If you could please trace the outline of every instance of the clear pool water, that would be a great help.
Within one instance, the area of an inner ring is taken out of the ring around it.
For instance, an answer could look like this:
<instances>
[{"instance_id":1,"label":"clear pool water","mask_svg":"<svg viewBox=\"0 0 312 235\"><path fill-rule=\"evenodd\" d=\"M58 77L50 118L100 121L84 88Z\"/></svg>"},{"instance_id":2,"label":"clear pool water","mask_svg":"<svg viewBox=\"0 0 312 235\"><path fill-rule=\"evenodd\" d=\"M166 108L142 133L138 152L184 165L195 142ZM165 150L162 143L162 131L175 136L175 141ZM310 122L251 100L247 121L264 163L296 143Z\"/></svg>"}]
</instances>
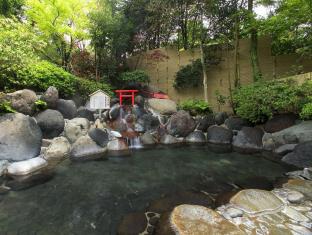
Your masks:
<instances>
[{"instance_id":1,"label":"clear pool water","mask_svg":"<svg viewBox=\"0 0 312 235\"><path fill-rule=\"evenodd\" d=\"M125 214L137 211L144 211L148 204L162 195L184 190L202 190L213 193L223 191L226 184L247 182L251 185L250 178L262 176L272 181L287 171L286 167L260 157L235 153L213 153L206 147L178 147L174 148L145 149L132 152L132 157L114 158L104 161L94 161L78 163L71 163L68 159L57 167L54 177L47 182L19 191L11 191L7 194L0 196L0 235L31 234L49 235L62 234L116 234L118 224Z\"/></svg>"}]
</instances>

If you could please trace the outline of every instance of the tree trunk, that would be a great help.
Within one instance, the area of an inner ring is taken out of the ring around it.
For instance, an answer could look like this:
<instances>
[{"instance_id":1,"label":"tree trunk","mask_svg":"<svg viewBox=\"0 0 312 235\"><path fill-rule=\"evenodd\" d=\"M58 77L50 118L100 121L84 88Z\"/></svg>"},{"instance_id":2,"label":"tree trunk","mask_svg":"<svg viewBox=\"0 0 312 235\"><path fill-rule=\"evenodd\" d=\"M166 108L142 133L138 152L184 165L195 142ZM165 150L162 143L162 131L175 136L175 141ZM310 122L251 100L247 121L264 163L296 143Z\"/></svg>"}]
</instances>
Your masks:
<instances>
[{"instance_id":1,"label":"tree trunk","mask_svg":"<svg viewBox=\"0 0 312 235\"><path fill-rule=\"evenodd\" d=\"M253 79L255 82L261 79L262 77L261 71L259 66L258 53L257 48L258 50L258 39L257 30L256 28L252 28L251 30L250 37L250 53L251 63L252 67ZM248 11L251 13L249 14L253 14L253 0L248 0Z\"/></svg>"},{"instance_id":2,"label":"tree trunk","mask_svg":"<svg viewBox=\"0 0 312 235\"><path fill-rule=\"evenodd\" d=\"M240 82L239 65L239 22L238 17L236 14L235 21L235 34L234 49L235 47L234 54L234 86L235 88L240 87Z\"/></svg>"},{"instance_id":3,"label":"tree trunk","mask_svg":"<svg viewBox=\"0 0 312 235\"><path fill-rule=\"evenodd\" d=\"M201 5L201 31L200 46L201 60L203 76L203 80L204 94L204 99L207 104L208 102L208 93L207 88L208 90L207 81L207 73L205 63L205 58L203 45L204 43L204 34L203 29L204 31L203 14L203 10Z\"/></svg>"}]
</instances>

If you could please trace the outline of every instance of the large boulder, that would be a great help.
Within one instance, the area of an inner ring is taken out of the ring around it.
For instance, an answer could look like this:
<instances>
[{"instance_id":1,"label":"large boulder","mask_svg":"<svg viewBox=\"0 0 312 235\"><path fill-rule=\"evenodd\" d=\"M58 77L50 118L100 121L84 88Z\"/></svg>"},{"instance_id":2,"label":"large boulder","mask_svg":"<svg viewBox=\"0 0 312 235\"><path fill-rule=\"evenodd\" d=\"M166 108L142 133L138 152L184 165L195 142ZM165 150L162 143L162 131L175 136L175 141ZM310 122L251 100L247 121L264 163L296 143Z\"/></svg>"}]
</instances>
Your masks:
<instances>
[{"instance_id":1,"label":"large boulder","mask_svg":"<svg viewBox=\"0 0 312 235\"><path fill-rule=\"evenodd\" d=\"M165 134L161 136L160 141L161 144L175 144L179 143L179 140L175 137L171 135L167 134Z\"/></svg>"},{"instance_id":2,"label":"large boulder","mask_svg":"<svg viewBox=\"0 0 312 235\"><path fill-rule=\"evenodd\" d=\"M216 144L231 144L233 136L233 132L231 130L221 126L218 126L214 125L216 126L211 126L208 128L207 135L207 140L209 143Z\"/></svg>"},{"instance_id":3,"label":"large boulder","mask_svg":"<svg viewBox=\"0 0 312 235\"><path fill-rule=\"evenodd\" d=\"M204 131L202 132L207 132L207 129L211 126L216 124L216 122L213 114L209 114L205 116L200 118L198 122L197 130Z\"/></svg>"},{"instance_id":4,"label":"large boulder","mask_svg":"<svg viewBox=\"0 0 312 235\"><path fill-rule=\"evenodd\" d=\"M26 116L20 113L13 114L6 114L0 117L0 160L4 160L19 161L26 160L35 157L40 153L42 138L42 133L39 127L34 119L28 116Z\"/></svg>"},{"instance_id":5,"label":"large boulder","mask_svg":"<svg viewBox=\"0 0 312 235\"><path fill-rule=\"evenodd\" d=\"M47 148L43 156L43 158L49 162L50 163L57 163L69 156L71 150L71 146L68 140L64 137L56 137L58 138L54 138L51 143Z\"/></svg>"},{"instance_id":6,"label":"large boulder","mask_svg":"<svg viewBox=\"0 0 312 235\"><path fill-rule=\"evenodd\" d=\"M292 126L295 125L296 119L297 119L296 115L292 114L281 114L273 117L272 119L268 120L264 126L264 130L269 133L272 133L277 132Z\"/></svg>"},{"instance_id":7,"label":"large boulder","mask_svg":"<svg viewBox=\"0 0 312 235\"><path fill-rule=\"evenodd\" d=\"M80 107L77 111L77 117L89 119L87 120L91 121L95 121L94 115L93 112L88 109L84 107Z\"/></svg>"},{"instance_id":8,"label":"large boulder","mask_svg":"<svg viewBox=\"0 0 312 235\"><path fill-rule=\"evenodd\" d=\"M193 132L188 135L185 139L186 142L191 143L205 143L206 141L206 137L204 133L201 131L197 130Z\"/></svg>"},{"instance_id":9,"label":"large boulder","mask_svg":"<svg viewBox=\"0 0 312 235\"><path fill-rule=\"evenodd\" d=\"M61 112L65 119L72 119L76 117L77 115L77 109L76 105L73 100L69 100L59 99L57 102L57 110Z\"/></svg>"},{"instance_id":10,"label":"large boulder","mask_svg":"<svg viewBox=\"0 0 312 235\"><path fill-rule=\"evenodd\" d=\"M59 111L55 110L48 109L36 115L35 119L36 119L38 124L42 131L43 137L47 139L51 139L58 136L63 132L65 123L63 116Z\"/></svg>"},{"instance_id":11,"label":"large boulder","mask_svg":"<svg viewBox=\"0 0 312 235\"><path fill-rule=\"evenodd\" d=\"M138 94L135 98L135 104L139 105L138 106L143 108L145 103L145 98L143 96L139 95Z\"/></svg>"},{"instance_id":12,"label":"large boulder","mask_svg":"<svg viewBox=\"0 0 312 235\"><path fill-rule=\"evenodd\" d=\"M98 128L91 128L88 133L92 140L96 142L99 146L104 147L106 147L108 142L109 142L109 132L108 134L107 130L103 130Z\"/></svg>"},{"instance_id":13,"label":"large boulder","mask_svg":"<svg viewBox=\"0 0 312 235\"><path fill-rule=\"evenodd\" d=\"M282 161L292 165L294 165L301 168L307 167L311 167L312 165L312 141L308 141L308 142L301 143L297 145L295 147L293 152L289 153L282 158Z\"/></svg>"},{"instance_id":14,"label":"large boulder","mask_svg":"<svg viewBox=\"0 0 312 235\"><path fill-rule=\"evenodd\" d=\"M278 132L272 133L265 133L262 140L263 141L263 145L266 150L273 150L281 146L281 145L290 144L296 144L305 142L310 141L312 141L312 121L304 121L299 124L290 127Z\"/></svg>"},{"instance_id":15,"label":"large boulder","mask_svg":"<svg viewBox=\"0 0 312 235\"><path fill-rule=\"evenodd\" d=\"M59 94L57 88L56 88L52 86L51 87L50 86L42 96L41 99L46 102L49 108L54 109L57 107L57 102L59 98Z\"/></svg>"},{"instance_id":16,"label":"large boulder","mask_svg":"<svg viewBox=\"0 0 312 235\"><path fill-rule=\"evenodd\" d=\"M239 152L246 153L253 153L261 151L263 148L262 143L262 139L264 132L259 128L247 127L243 127L240 132L239 130L237 134L237 135L233 137L233 141L232 144L235 150Z\"/></svg>"},{"instance_id":17,"label":"large boulder","mask_svg":"<svg viewBox=\"0 0 312 235\"><path fill-rule=\"evenodd\" d=\"M47 161L44 159L40 157L35 157L37 158L34 158L18 162L15 162L9 165L7 169L7 171L8 175L13 176L19 176L28 175L44 168L48 165Z\"/></svg>"},{"instance_id":18,"label":"large boulder","mask_svg":"<svg viewBox=\"0 0 312 235\"><path fill-rule=\"evenodd\" d=\"M148 132L145 132L141 137L140 135L140 139L143 145L153 145L157 143L157 138L156 140L155 136Z\"/></svg>"},{"instance_id":19,"label":"large boulder","mask_svg":"<svg viewBox=\"0 0 312 235\"><path fill-rule=\"evenodd\" d=\"M129 149L127 143L122 139L118 139L120 138L116 139L115 139L108 142L107 147L108 151L127 151Z\"/></svg>"},{"instance_id":20,"label":"large boulder","mask_svg":"<svg viewBox=\"0 0 312 235\"><path fill-rule=\"evenodd\" d=\"M87 135L86 136L82 136L72 145L72 149L70 155L71 160L76 161L83 161L104 158L107 150L106 148L103 148L98 145Z\"/></svg>"},{"instance_id":21,"label":"large boulder","mask_svg":"<svg viewBox=\"0 0 312 235\"><path fill-rule=\"evenodd\" d=\"M259 213L268 212L272 212L277 211L282 209L284 205L282 201L274 194L272 192L258 189L247 189L239 192L231 198L230 202L234 205L239 209L250 215L261 214Z\"/></svg>"},{"instance_id":22,"label":"large boulder","mask_svg":"<svg viewBox=\"0 0 312 235\"><path fill-rule=\"evenodd\" d=\"M241 235L246 234L239 229L236 225L227 220L218 213L211 209L202 206L194 205L189 205L185 204L176 207L170 215L169 220L169 226L165 226L170 230L168 231L163 231L162 234L165 235L170 235L168 234L177 235L182 234L189 235L194 234L198 235L215 234L230 234ZM161 235L158 232L157 235Z\"/></svg>"},{"instance_id":23,"label":"large boulder","mask_svg":"<svg viewBox=\"0 0 312 235\"><path fill-rule=\"evenodd\" d=\"M122 110L120 105L118 104L114 104L116 105L113 105L109 111L108 116L109 114L109 119L113 121L118 119L120 118L122 114Z\"/></svg>"},{"instance_id":24,"label":"large boulder","mask_svg":"<svg viewBox=\"0 0 312 235\"><path fill-rule=\"evenodd\" d=\"M225 126L230 129L233 130L240 130L245 126L249 127L252 126L250 122L245 119L239 117L235 117L234 116L227 118L225 121Z\"/></svg>"},{"instance_id":25,"label":"large boulder","mask_svg":"<svg viewBox=\"0 0 312 235\"><path fill-rule=\"evenodd\" d=\"M38 99L36 93L30 90L26 89L22 90L7 94L6 99L10 101L11 105L12 108L18 112L28 115L32 115L34 111L35 105L35 103Z\"/></svg>"},{"instance_id":26,"label":"large boulder","mask_svg":"<svg viewBox=\"0 0 312 235\"><path fill-rule=\"evenodd\" d=\"M74 143L78 138L87 134L89 130L90 126L90 123L88 119L82 118L75 118L71 120L69 120L67 121L64 129L64 134L71 143Z\"/></svg>"},{"instance_id":27,"label":"large boulder","mask_svg":"<svg viewBox=\"0 0 312 235\"><path fill-rule=\"evenodd\" d=\"M159 126L160 124L159 119L151 114L143 114L137 121L137 123L141 125L144 128L141 130L145 131L149 131L156 130Z\"/></svg>"},{"instance_id":28,"label":"large boulder","mask_svg":"<svg viewBox=\"0 0 312 235\"><path fill-rule=\"evenodd\" d=\"M168 123L166 128L167 128L168 133L172 135L173 136L185 137L193 131L195 131L194 130L196 126L194 119L192 118L188 112L182 110L172 115Z\"/></svg>"},{"instance_id":29,"label":"large boulder","mask_svg":"<svg viewBox=\"0 0 312 235\"><path fill-rule=\"evenodd\" d=\"M177 106L175 102L171 100L167 99L159 99L151 98L153 99L148 99L146 105L146 109L152 112L152 113L164 115L170 115L176 112L177 112Z\"/></svg>"}]
</instances>

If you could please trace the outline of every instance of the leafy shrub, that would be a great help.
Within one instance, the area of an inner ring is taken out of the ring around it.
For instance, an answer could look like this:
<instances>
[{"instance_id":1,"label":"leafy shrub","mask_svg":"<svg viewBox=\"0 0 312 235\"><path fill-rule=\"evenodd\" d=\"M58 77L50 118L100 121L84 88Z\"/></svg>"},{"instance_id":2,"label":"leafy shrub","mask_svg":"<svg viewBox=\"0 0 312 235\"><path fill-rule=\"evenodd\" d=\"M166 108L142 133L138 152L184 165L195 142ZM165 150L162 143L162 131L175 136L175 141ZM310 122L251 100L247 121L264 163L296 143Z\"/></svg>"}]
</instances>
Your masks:
<instances>
[{"instance_id":1,"label":"leafy shrub","mask_svg":"<svg viewBox=\"0 0 312 235\"><path fill-rule=\"evenodd\" d=\"M311 103L306 103L303 107L300 113L300 118L307 120L308 120L312 119L312 103L310 102Z\"/></svg>"},{"instance_id":2,"label":"leafy shrub","mask_svg":"<svg viewBox=\"0 0 312 235\"><path fill-rule=\"evenodd\" d=\"M15 113L16 111L11 107L11 103L7 101L3 101L1 102L0 103L0 114L11 113Z\"/></svg>"},{"instance_id":3,"label":"leafy shrub","mask_svg":"<svg viewBox=\"0 0 312 235\"><path fill-rule=\"evenodd\" d=\"M285 81L274 81L260 82L254 83L250 85L242 87L234 92L233 99L234 107L238 115L249 120L250 121L256 123L260 123L265 121L271 118L275 113L292 112L297 113L300 108L300 103L303 99L299 96L302 92L297 83L291 80Z\"/></svg>"},{"instance_id":4,"label":"leafy shrub","mask_svg":"<svg viewBox=\"0 0 312 235\"><path fill-rule=\"evenodd\" d=\"M189 111L191 115L195 116L196 115L201 115L209 113L212 113L212 110L208 103L207 103L203 100L188 100L183 102L179 105L179 109L186 110L184 111Z\"/></svg>"},{"instance_id":5,"label":"leafy shrub","mask_svg":"<svg viewBox=\"0 0 312 235\"><path fill-rule=\"evenodd\" d=\"M47 109L47 103L45 101L41 100L37 100L36 102L35 100L35 110L36 112L41 111Z\"/></svg>"},{"instance_id":6,"label":"leafy shrub","mask_svg":"<svg viewBox=\"0 0 312 235\"><path fill-rule=\"evenodd\" d=\"M145 83L149 82L149 76L144 71L140 70L135 70L131 72L125 72L121 73L118 79L119 81L129 83Z\"/></svg>"},{"instance_id":7,"label":"leafy shrub","mask_svg":"<svg viewBox=\"0 0 312 235\"><path fill-rule=\"evenodd\" d=\"M190 64L183 67L177 72L174 84L173 86L177 89L182 88L192 88L197 87L202 84L202 67L201 60L199 59L194 61Z\"/></svg>"},{"instance_id":8,"label":"leafy shrub","mask_svg":"<svg viewBox=\"0 0 312 235\"><path fill-rule=\"evenodd\" d=\"M51 86L55 86L58 90L61 97L69 98L77 93L81 96L86 99L89 94L99 89L111 93L111 89L110 85L76 77L70 73L67 72L63 69L49 62L45 61L41 61L17 71L15 76L2 76L2 83L0 83L0 89L7 90L13 90L26 88L35 90L36 91L44 91Z\"/></svg>"}]
</instances>

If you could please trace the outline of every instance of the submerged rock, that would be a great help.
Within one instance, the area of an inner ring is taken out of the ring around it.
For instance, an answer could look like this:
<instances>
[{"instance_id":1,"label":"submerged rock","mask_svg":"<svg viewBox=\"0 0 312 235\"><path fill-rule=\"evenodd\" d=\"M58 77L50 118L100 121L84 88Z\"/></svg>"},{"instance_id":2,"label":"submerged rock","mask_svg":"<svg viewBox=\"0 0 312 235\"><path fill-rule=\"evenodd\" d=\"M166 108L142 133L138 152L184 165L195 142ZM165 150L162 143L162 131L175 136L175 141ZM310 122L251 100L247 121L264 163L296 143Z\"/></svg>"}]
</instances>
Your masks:
<instances>
[{"instance_id":1,"label":"submerged rock","mask_svg":"<svg viewBox=\"0 0 312 235\"><path fill-rule=\"evenodd\" d=\"M28 116L26 116L20 113L16 113L12 114L6 114L0 117L0 160L4 160L17 161L26 160L35 157L39 155L41 149L42 133L39 127L34 119Z\"/></svg>"},{"instance_id":2,"label":"submerged rock","mask_svg":"<svg viewBox=\"0 0 312 235\"><path fill-rule=\"evenodd\" d=\"M12 108L18 112L22 113L26 115L31 115L34 113L35 103L38 99L36 94L34 91L26 89L22 90L20 90L6 95L6 99L8 99L10 103Z\"/></svg>"},{"instance_id":3,"label":"submerged rock","mask_svg":"<svg viewBox=\"0 0 312 235\"><path fill-rule=\"evenodd\" d=\"M299 143L301 144L296 145L293 152L289 153L282 158L282 161L292 165L294 165L301 168L308 167L312 166L312 141L308 141L310 142Z\"/></svg>"},{"instance_id":4,"label":"submerged rock","mask_svg":"<svg viewBox=\"0 0 312 235\"><path fill-rule=\"evenodd\" d=\"M77 115L77 108L75 102L73 100L69 100L59 99L57 102L57 110L62 113L63 117L66 119L72 119L76 117Z\"/></svg>"},{"instance_id":5,"label":"submerged rock","mask_svg":"<svg viewBox=\"0 0 312 235\"><path fill-rule=\"evenodd\" d=\"M281 210L283 205L284 205L282 201L277 197L272 192L263 190L255 189L247 189L239 192L231 198L230 203L234 204L236 207L248 214L253 215L259 213L267 212L271 212Z\"/></svg>"},{"instance_id":6,"label":"submerged rock","mask_svg":"<svg viewBox=\"0 0 312 235\"><path fill-rule=\"evenodd\" d=\"M277 132L292 126L295 125L296 119L297 119L296 115L292 114L282 114L274 116L272 119L271 119L265 123L264 128L265 131L269 133L272 133Z\"/></svg>"},{"instance_id":7,"label":"submerged rock","mask_svg":"<svg viewBox=\"0 0 312 235\"><path fill-rule=\"evenodd\" d=\"M195 131L189 134L185 139L186 142L191 143L204 143L206 142L206 138L205 134L201 131L197 130L198 131Z\"/></svg>"},{"instance_id":8,"label":"submerged rock","mask_svg":"<svg viewBox=\"0 0 312 235\"><path fill-rule=\"evenodd\" d=\"M53 109L57 107L57 102L59 98L59 94L57 88L56 88L52 86L51 87L50 86L42 96L41 99L46 102L49 108Z\"/></svg>"},{"instance_id":9,"label":"submerged rock","mask_svg":"<svg viewBox=\"0 0 312 235\"><path fill-rule=\"evenodd\" d=\"M74 143L78 138L82 136L87 135L88 132L90 127L90 123L88 119L82 118L75 118L71 120L68 120L65 125L64 134L68 140L72 143Z\"/></svg>"},{"instance_id":10,"label":"submerged rock","mask_svg":"<svg viewBox=\"0 0 312 235\"><path fill-rule=\"evenodd\" d=\"M171 100L167 99L157 99L153 98L147 100L147 107L145 107L153 113L164 115L169 115L173 114L177 112L177 106L175 102Z\"/></svg>"},{"instance_id":11,"label":"submerged rock","mask_svg":"<svg viewBox=\"0 0 312 235\"><path fill-rule=\"evenodd\" d=\"M237 135L233 137L233 141L232 143L234 148L237 152L248 153L255 153L260 151L263 149L262 142L263 132L262 130L258 128L248 127L242 127L241 131L240 132L239 130Z\"/></svg>"},{"instance_id":12,"label":"submerged rock","mask_svg":"<svg viewBox=\"0 0 312 235\"><path fill-rule=\"evenodd\" d=\"M87 135L85 136L81 136L72 146L72 148L70 156L71 160L76 161L94 160L97 159L104 158L107 151L107 148L103 148L99 146Z\"/></svg>"},{"instance_id":13,"label":"submerged rock","mask_svg":"<svg viewBox=\"0 0 312 235\"><path fill-rule=\"evenodd\" d=\"M231 144L233 136L233 134L231 130L221 126L212 126L208 128L207 135L207 140L209 143L218 144Z\"/></svg>"},{"instance_id":14,"label":"submerged rock","mask_svg":"<svg viewBox=\"0 0 312 235\"><path fill-rule=\"evenodd\" d=\"M274 152L279 155L284 156L284 155L293 151L297 145L298 144L287 144L283 145L275 149Z\"/></svg>"},{"instance_id":15,"label":"submerged rock","mask_svg":"<svg viewBox=\"0 0 312 235\"><path fill-rule=\"evenodd\" d=\"M131 235L140 234L145 231L146 228L148 223L145 213L141 212L137 212L135 213L131 213L124 216L121 222L118 227L118 231L117 234L120 235Z\"/></svg>"},{"instance_id":16,"label":"submerged rock","mask_svg":"<svg viewBox=\"0 0 312 235\"><path fill-rule=\"evenodd\" d=\"M36 119L38 124L42 131L43 137L47 139L51 139L58 136L62 133L64 129L65 123L63 116L59 111L55 110L48 109L36 115L35 119Z\"/></svg>"},{"instance_id":17,"label":"submerged rock","mask_svg":"<svg viewBox=\"0 0 312 235\"><path fill-rule=\"evenodd\" d=\"M17 162L15 162L9 165L7 169L8 173L8 175L13 176L19 176L28 175L33 173L46 167L48 164L46 160L40 157L36 157L28 160Z\"/></svg>"},{"instance_id":18,"label":"submerged rock","mask_svg":"<svg viewBox=\"0 0 312 235\"><path fill-rule=\"evenodd\" d=\"M198 235L215 234L233 234L237 235L244 234L237 226L227 220L219 214L211 209L202 206L192 205L180 205L174 209L170 215L170 219L169 220L171 231L165 234L182 234L189 235L194 234Z\"/></svg>"},{"instance_id":19,"label":"submerged rock","mask_svg":"<svg viewBox=\"0 0 312 235\"><path fill-rule=\"evenodd\" d=\"M166 128L169 134L173 136L184 137L185 137L193 131L194 131L195 127L196 127L194 119L192 118L188 112L181 110L183 111L179 111L171 116L167 125Z\"/></svg>"}]
</instances>

